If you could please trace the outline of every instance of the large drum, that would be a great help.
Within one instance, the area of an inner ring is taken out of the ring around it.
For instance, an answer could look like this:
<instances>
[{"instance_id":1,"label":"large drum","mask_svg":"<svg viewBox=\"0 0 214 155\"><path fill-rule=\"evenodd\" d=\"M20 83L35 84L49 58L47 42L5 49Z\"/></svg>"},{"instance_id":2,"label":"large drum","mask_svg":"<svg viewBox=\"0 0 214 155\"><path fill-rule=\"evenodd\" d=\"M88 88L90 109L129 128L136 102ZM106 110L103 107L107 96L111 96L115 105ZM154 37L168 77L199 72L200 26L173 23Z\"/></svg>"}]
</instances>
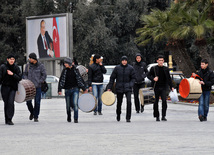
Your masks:
<instances>
[{"instance_id":1,"label":"large drum","mask_svg":"<svg viewBox=\"0 0 214 155\"><path fill-rule=\"evenodd\" d=\"M18 90L16 91L15 100L17 103L21 103L26 101L31 100L35 97L36 93L36 89L34 84L29 80L25 79L23 79L19 82L18 86Z\"/></svg>"},{"instance_id":2,"label":"large drum","mask_svg":"<svg viewBox=\"0 0 214 155\"><path fill-rule=\"evenodd\" d=\"M84 94L83 94L79 97L78 104L79 109L83 111L84 112L91 112L96 109L97 103L96 98L92 95L88 93Z\"/></svg>"},{"instance_id":3,"label":"large drum","mask_svg":"<svg viewBox=\"0 0 214 155\"><path fill-rule=\"evenodd\" d=\"M82 77L85 82L86 80L87 82L88 78L87 68L81 65L77 66L78 71L79 69L80 74Z\"/></svg>"},{"instance_id":4,"label":"large drum","mask_svg":"<svg viewBox=\"0 0 214 155\"><path fill-rule=\"evenodd\" d=\"M107 91L103 93L101 97L101 99L103 103L104 104L108 106L110 106L114 104L116 99L115 95L113 95L115 94L110 91Z\"/></svg>"},{"instance_id":5,"label":"large drum","mask_svg":"<svg viewBox=\"0 0 214 155\"><path fill-rule=\"evenodd\" d=\"M187 99L198 99L200 97L202 93L201 84L199 84L200 80L196 79L191 77L192 78L184 79L182 80L179 85L179 92L181 97Z\"/></svg>"}]
</instances>

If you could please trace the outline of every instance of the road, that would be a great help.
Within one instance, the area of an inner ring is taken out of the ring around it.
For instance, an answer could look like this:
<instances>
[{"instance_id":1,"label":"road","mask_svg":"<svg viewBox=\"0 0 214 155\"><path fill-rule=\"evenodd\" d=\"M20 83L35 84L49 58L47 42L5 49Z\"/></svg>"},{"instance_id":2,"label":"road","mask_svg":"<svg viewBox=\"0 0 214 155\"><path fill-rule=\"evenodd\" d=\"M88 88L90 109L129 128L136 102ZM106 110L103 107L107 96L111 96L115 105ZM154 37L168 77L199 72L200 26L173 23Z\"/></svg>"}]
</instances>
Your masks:
<instances>
[{"instance_id":1,"label":"road","mask_svg":"<svg viewBox=\"0 0 214 155\"><path fill-rule=\"evenodd\" d=\"M139 114L135 113L134 104L132 104L132 114L131 123L127 123L125 119L126 108L125 99L123 103L121 121L117 123L115 114L116 108L116 103L112 106L107 106L103 105L103 116L94 116L93 113L86 113L79 111L79 123L73 123L73 117L71 124L66 121L65 100L61 98L62 99L43 99L41 105L40 117L38 123L29 120L29 113L25 103L20 104L16 103L16 109L13 121L15 124L14 126L4 125L3 101L0 101L0 155L13 155L17 154L22 155L65 155L69 154L78 155L90 154L97 155L103 154L110 155L114 154L141 155L154 155L182 155L195 155L199 154L214 155L214 146L213 142L214 136L214 108L210 106L210 111L207 122L200 122L197 117L197 105L177 104L168 103L168 107L167 116L168 122L156 122L152 115L153 112L151 104L145 106L145 111Z\"/></svg>"}]
</instances>

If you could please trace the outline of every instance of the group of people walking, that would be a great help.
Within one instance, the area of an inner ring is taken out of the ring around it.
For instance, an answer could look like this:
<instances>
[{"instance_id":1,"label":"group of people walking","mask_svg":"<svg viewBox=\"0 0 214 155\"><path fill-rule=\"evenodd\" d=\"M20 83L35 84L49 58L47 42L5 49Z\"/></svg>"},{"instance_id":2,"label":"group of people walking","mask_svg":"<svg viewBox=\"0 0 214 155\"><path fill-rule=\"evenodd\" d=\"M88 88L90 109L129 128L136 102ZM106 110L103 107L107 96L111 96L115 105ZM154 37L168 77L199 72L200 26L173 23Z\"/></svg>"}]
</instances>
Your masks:
<instances>
[{"instance_id":1,"label":"group of people walking","mask_svg":"<svg viewBox=\"0 0 214 155\"><path fill-rule=\"evenodd\" d=\"M168 67L164 66L164 57L160 55L157 58L157 65L151 68L150 71L147 70L146 63L142 61L143 59L141 54L137 53L135 59L133 66L128 64L128 56L122 56L120 64L115 67L110 77L109 83L107 86L107 91L112 91L113 85L115 85L117 99L116 112L116 120L121 121L121 109L124 93L126 97L126 122L131 122L131 113L132 111L131 94L133 90L136 114L144 111L144 105L139 102L139 89L144 88L145 86L145 78L147 77L151 80L155 95L155 101L153 105L153 115L156 119L156 121L160 121L159 104L158 106L159 98L161 96L162 106L161 121L167 121L166 117L167 105L167 92L168 88L172 91L174 90ZM47 75L44 65L38 61L35 53L29 53L29 62L26 66L22 76L20 69L15 63L15 55L8 55L6 63L0 66L0 83L2 86L1 91L4 104L5 124L14 125L12 119L14 115L14 104L15 94L18 88L18 83L22 78L27 79L33 82L36 88L36 93L33 106L32 100L26 102L30 114L29 119L35 122L39 121L40 106L41 98L41 86L45 81ZM76 66L77 63L70 58L64 58L64 64L65 68L62 70L58 86L58 94L62 95L62 89L65 89L65 97L67 117L67 122L71 122L71 112L74 111L74 123L78 123L78 101L80 88L82 89L84 94L91 90L99 105L94 109L94 115L102 115L102 103L101 96L103 92L103 74L107 73L102 61L101 56L96 54L93 58L93 64L90 65L88 69L88 85L82 78ZM214 73L209 69L207 60L203 59L201 62L201 68L197 73L201 78L200 84L202 85L202 94L199 100L198 116L200 121L207 121L207 117L209 109L209 100L211 87L214 83ZM194 72L192 75L197 76Z\"/></svg>"}]
</instances>

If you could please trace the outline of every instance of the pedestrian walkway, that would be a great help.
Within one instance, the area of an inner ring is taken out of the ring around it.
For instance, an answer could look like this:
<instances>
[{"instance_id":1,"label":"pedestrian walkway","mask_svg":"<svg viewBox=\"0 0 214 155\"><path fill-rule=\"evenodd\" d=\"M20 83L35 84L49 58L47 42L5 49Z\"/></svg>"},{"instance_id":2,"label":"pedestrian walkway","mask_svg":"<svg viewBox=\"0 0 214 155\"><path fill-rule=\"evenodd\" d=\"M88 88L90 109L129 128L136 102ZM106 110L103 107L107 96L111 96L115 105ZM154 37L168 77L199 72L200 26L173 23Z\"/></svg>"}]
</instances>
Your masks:
<instances>
[{"instance_id":1,"label":"pedestrian walkway","mask_svg":"<svg viewBox=\"0 0 214 155\"><path fill-rule=\"evenodd\" d=\"M3 101L0 101L0 154L3 155L60 155L66 155L70 154L75 155L92 155L106 155L119 154L142 155L152 154L171 155L175 154L178 155L197 155L201 154L212 155L214 154L213 140L214 134L214 107L210 107L210 111L207 122L200 122L197 117L197 106L193 106L168 103L167 122L156 122L152 115L153 112L151 104L145 106L145 110L144 113L136 114L134 107L134 102L132 102L132 114L131 123L127 123L125 119L126 107L125 102L123 102L121 121L119 122L116 121L116 103L112 106L107 106L103 105L103 115L94 116L93 113L86 113L79 111L79 124L73 123L73 117L71 124L66 121L65 103L64 99L43 99L41 105L41 111L38 123L29 120L29 113L25 103L20 104L16 103L14 120L15 126L4 125Z\"/></svg>"}]
</instances>

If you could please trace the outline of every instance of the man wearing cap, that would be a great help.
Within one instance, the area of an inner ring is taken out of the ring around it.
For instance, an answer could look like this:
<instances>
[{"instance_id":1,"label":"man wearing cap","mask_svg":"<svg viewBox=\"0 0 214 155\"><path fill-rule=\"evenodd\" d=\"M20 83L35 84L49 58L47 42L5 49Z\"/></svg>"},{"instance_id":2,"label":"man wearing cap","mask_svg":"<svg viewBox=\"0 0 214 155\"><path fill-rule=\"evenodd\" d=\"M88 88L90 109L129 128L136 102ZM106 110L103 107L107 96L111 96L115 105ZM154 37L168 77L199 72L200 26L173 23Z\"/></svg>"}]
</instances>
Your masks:
<instances>
[{"instance_id":1,"label":"man wearing cap","mask_svg":"<svg viewBox=\"0 0 214 155\"><path fill-rule=\"evenodd\" d=\"M113 84L116 78L116 85L117 103L117 107L116 111L117 117L116 116L117 121L120 121L121 108L124 94L126 95L127 102L126 115L126 120L127 122L131 122L131 95L132 89L134 85L135 79L135 72L133 67L127 63L127 56L123 56L121 59L121 64L116 66L113 71L110 77L110 81L107 87L108 91L111 91Z\"/></svg>"},{"instance_id":2,"label":"man wearing cap","mask_svg":"<svg viewBox=\"0 0 214 155\"><path fill-rule=\"evenodd\" d=\"M67 112L67 121L70 122L71 122L71 107L75 108L74 109L74 123L78 123L78 104L79 92L79 88L80 88L86 93L87 91L85 83L80 74L78 69L74 66L76 65L72 65L72 61L71 58L65 58L64 61L65 68L62 71L59 82L58 87L58 94L61 95L62 93L62 89L65 89L66 110Z\"/></svg>"},{"instance_id":3,"label":"man wearing cap","mask_svg":"<svg viewBox=\"0 0 214 155\"><path fill-rule=\"evenodd\" d=\"M14 106L15 94L18 89L18 83L21 79L21 72L19 68L15 63L15 58L12 54L7 57L7 63L1 65L0 68L0 84L2 85L1 90L2 97L4 102L5 123L6 124L10 125L14 125L14 123L12 121L12 119L14 115Z\"/></svg>"},{"instance_id":4,"label":"man wearing cap","mask_svg":"<svg viewBox=\"0 0 214 155\"><path fill-rule=\"evenodd\" d=\"M38 122L38 118L40 111L41 93L41 85L46 79L46 71L44 65L37 60L37 55L34 53L30 53L29 56L29 64L26 65L24 73L24 79L28 79L33 82L36 88L36 94L34 100L34 106L33 108L32 101L32 100L27 101L27 106L30 113L29 119L32 120L34 117L34 122Z\"/></svg>"},{"instance_id":5,"label":"man wearing cap","mask_svg":"<svg viewBox=\"0 0 214 155\"><path fill-rule=\"evenodd\" d=\"M97 100L98 102L98 107L96 107L94 111L94 115L97 115L97 110L99 115L102 115L102 103L101 96L103 92L103 74L107 73L106 72L106 69L102 63L102 60L100 55L96 54L93 58L93 65L92 63L89 67L88 74L88 78L89 90L93 92L93 94Z\"/></svg>"},{"instance_id":6,"label":"man wearing cap","mask_svg":"<svg viewBox=\"0 0 214 155\"><path fill-rule=\"evenodd\" d=\"M136 78L135 83L133 88L134 96L135 108L137 113L139 113L139 111L143 112L144 110L144 102L143 104L142 102L140 106L139 95L139 90L140 88L144 88L145 87L145 83L144 79L146 78L148 71L146 65L147 64L142 61L142 55L139 53L137 53L135 59L135 63L134 61L133 67L135 71L136 75Z\"/></svg>"}]
</instances>

